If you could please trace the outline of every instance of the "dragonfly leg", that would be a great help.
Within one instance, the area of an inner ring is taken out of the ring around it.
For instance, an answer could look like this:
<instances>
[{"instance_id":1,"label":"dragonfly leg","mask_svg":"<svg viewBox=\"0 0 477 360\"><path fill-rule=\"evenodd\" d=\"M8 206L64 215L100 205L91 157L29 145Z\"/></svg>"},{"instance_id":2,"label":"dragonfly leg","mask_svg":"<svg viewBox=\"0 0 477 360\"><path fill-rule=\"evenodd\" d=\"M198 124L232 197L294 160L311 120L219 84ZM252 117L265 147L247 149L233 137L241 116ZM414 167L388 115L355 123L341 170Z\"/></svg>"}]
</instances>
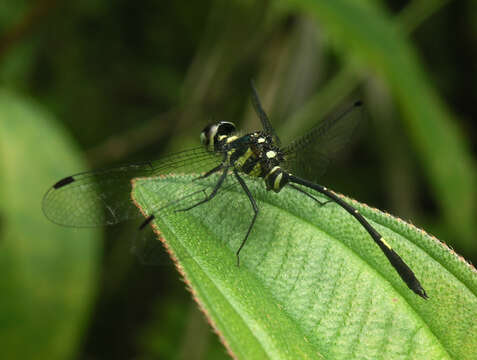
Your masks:
<instances>
[{"instance_id":1,"label":"dragonfly leg","mask_svg":"<svg viewBox=\"0 0 477 360\"><path fill-rule=\"evenodd\" d=\"M250 224L247 232L246 235L236 253L237 261L237 266L241 265L240 264L240 261L239 254L241 250L245 244L252 229L258 215L259 211L259 209L254 198L253 197L249 189L243 179L241 178L236 169L234 169L234 174L240 184L245 192L251 203L254 213L254 215Z\"/></svg>"},{"instance_id":2,"label":"dragonfly leg","mask_svg":"<svg viewBox=\"0 0 477 360\"><path fill-rule=\"evenodd\" d=\"M229 168L227 165L220 177L211 193L208 195L202 200L191 206L187 208L175 210L177 212L187 211L200 205L211 200L215 196L222 185L227 175L227 173ZM219 170L214 170L217 171Z\"/></svg>"},{"instance_id":3,"label":"dragonfly leg","mask_svg":"<svg viewBox=\"0 0 477 360\"><path fill-rule=\"evenodd\" d=\"M204 174L192 180L195 181L206 178L215 173L221 170L223 167L224 166L222 162L221 164L208 171Z\"/></svg>"},{"instance_id":4,"label":"dragonfly leg","mask_svg":"<svg viewBox=\"0 0 477 360\"><path fill-rule=\"evenodd\" d=\"M306 191L293 184L287 184L296 190L304 194L309 197L315 201L321 206L323 206L329 203L330 203L334 202L332 200L322 201L319 200L315 197Z\"/></svg>"}]
</instances>

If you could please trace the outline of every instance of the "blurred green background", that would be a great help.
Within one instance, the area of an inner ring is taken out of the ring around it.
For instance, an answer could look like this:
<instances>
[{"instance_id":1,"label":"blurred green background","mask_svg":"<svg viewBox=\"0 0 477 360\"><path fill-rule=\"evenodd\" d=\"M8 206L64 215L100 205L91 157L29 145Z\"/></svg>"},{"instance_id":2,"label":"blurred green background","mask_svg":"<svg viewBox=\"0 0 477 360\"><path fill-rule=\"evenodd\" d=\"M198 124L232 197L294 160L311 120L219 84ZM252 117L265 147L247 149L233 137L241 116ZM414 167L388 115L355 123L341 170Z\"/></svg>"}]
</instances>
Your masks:
<instances>
[{"instance_id":1,"label":"blurred green background","mask_svg":"<svg viewBox=\"0 0 477 360\"><path fill-rule=\"evenodd\" d=\"M0 3L0 248L0 344L4 358L95 359L220 359L229 357L190 297L172 264L156 267L143 267L129 251L136 230L130 226L92 230L62 228L49 223L40 212L41 196L56 180L76 172L132 161L152 159L199 144L198 134L208 122L220 120L234 121L239 127L250 131L260 126L250 106L249 79L254 78L266 110L285 142L305 131L338 106L360 97L365 103L365 115L356 137L319 182L335 190L408 221L441 239L471 262L477 262L476 219L477 91L477 2L473 1L325 1L148 1L144 2L89 0L75 2L7 0Z\"/></svg>"}]
</instances>

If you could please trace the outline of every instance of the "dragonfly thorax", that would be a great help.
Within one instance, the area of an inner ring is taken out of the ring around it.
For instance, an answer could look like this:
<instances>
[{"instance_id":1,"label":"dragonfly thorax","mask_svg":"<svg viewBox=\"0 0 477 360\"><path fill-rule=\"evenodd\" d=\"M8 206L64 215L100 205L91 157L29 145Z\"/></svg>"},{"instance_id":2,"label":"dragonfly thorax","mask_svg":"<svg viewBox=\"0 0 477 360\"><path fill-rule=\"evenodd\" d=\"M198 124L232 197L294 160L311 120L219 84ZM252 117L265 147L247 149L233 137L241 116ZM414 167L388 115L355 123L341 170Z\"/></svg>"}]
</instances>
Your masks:
<instances>
[{"instance_id":1,"label":"dragonfly thorax","mask_svg":"<svg viewBox=\"0 0 477 360\"><path fill-rule=\"evenodd\" d=\"M285 159L282 151L275 143L271 135L262 132L256 132L251 134L250 133L251 141L251 149L256 154L260 164L261 172L259 176L263 177L266 184L267 190L272 190L278 193L289 181L288 173L281 168L281 165Z\"/></svg>"},{"instance_id":2,"label":"dragonfly thorax","mask_svg":"<svg viewBox=\"0 0 477 360\"><path fill-rule=\"evenodd\" d=\"M275 144L272 137L264 132L254 132L239 136L234 135L218 137L216 147L216 151L225 154L224 158L227 165L232 167L241 172L253 177L260 177L264 179L268 190L272 190L278 193L288 182L288 173L281 169L281 165L284 160L283 152Z\"/></svg>"}]
</instances>

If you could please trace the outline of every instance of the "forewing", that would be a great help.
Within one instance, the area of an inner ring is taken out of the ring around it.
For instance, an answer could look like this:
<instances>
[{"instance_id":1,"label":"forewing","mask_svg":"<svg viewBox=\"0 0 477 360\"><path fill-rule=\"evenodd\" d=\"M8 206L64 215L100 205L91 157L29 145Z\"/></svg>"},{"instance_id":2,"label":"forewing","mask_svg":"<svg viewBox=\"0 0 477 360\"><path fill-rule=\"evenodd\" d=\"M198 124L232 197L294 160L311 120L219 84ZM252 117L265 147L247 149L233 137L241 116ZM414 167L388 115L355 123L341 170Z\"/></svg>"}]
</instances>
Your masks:
<instances>
[{"instance_id":1,"label":"forewing","mask_svg":"<svg viewBox=\"0 0 477 360\"><path fill-rule=\"evenodd\" d=\"M276 145L280 146L281 142L276 133L269 120L267 115L262 106L259 98L258 93L255 87L253 80L250 83L252 90L252 95L251 99L253 107L262 124L263 129L266 133L274 138Z\"/></svg>"},{"instance_id":2,"label":"forewing","mask_svg":"<svg viewBox=\"0 0 477 360\"><path fill-rule=\"evenodd\" d=\"M222 158L213 153L208 152L202 147L183 151L155 161L141 163L122 166L110 169L81 173L64 178L52 186L44 196L42 206L44 214L53 222L64 226L81 227L90 227L114 224L141 216L140 212L131 200L131 179L139 177L148 177L171 174L194 173L200 174L218 165ZM158 204L158 207L165 206L165 204Z\"/></svg>"},{"instance_id":3,"label":"forewing","mask_svg":"<svg viewBox=\"0 0 477 360\"><path fill-rule=\"evenodd\" d=\"M358 123L362 119L361 102L356 102L335 115L326 118L302 137L293 142L283 149L286 159L286 167L292 172L307 179L314 180L323 174L331 161L350 141Z\"/></svg>"}]
</instances>

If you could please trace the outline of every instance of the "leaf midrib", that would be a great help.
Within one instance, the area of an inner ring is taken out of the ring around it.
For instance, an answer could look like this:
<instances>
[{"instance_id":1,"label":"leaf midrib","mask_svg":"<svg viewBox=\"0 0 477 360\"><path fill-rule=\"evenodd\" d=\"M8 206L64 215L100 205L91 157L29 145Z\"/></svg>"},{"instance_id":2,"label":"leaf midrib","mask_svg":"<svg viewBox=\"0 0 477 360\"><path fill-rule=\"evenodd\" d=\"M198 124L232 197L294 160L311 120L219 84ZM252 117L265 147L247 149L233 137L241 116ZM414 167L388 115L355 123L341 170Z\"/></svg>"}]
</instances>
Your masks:
<instances>
[{"instance_id":1,"label":"leaf midrib","mask_svg":"<svg viewBox=\"0 0 477 360\"><path fill-rule=\"evenodd\" d=\"M231 301L229 296L226 295L228 291L224 291L220 285L215 281L213 276L211 277L209 272L200 264L189 250L187 246L182 242L181 237L177 235L172 226L168 226L169 230L179 242L182 247L195 264L196 264L207 277L224 299L226 299L228 303L246 326L249 331L261 346L264 352L272 358L273 354L269 353L261 338L256 336L256 332L252 330L247 319L237 307L234 301ZM300 329L301 334L306 338L306 335L303 330L290 315L286 311L286 316L295 324L297 329ZM255 273L248 270L247 268L248 275L253 276L257 281L259 283L266 288L261 280L256 277ZM199 225L206 229L208 233L213 233L216 241L220 241L215 233L209 231L209 227L202 224ZM213 323L213 320L208 313L210 311L207 307L206 313L207 319ZM189 278L194 276L188 272L183 267L184 274L186 274ZM268 294L279 303L279 302L267 288ZM207 292L205 291L201 291L202 296L206 296ZM196 286L201 283L199 281L195 281ZM219 329L214 322L214 326L219 332ZM227 344L227 350L232 348ZM198 297L196 297L196 301L200 301ZM201 308L206 309L202 304ZM163 235L164 241L167 241L164 236ZM209 304L211 300L208 298ZM263 331L261 332L265 333L267 332ZM221 338L225 341L225 338ZM283 309L282 307L282 311L285 312Z\"/></svg>"}]
</instances>

